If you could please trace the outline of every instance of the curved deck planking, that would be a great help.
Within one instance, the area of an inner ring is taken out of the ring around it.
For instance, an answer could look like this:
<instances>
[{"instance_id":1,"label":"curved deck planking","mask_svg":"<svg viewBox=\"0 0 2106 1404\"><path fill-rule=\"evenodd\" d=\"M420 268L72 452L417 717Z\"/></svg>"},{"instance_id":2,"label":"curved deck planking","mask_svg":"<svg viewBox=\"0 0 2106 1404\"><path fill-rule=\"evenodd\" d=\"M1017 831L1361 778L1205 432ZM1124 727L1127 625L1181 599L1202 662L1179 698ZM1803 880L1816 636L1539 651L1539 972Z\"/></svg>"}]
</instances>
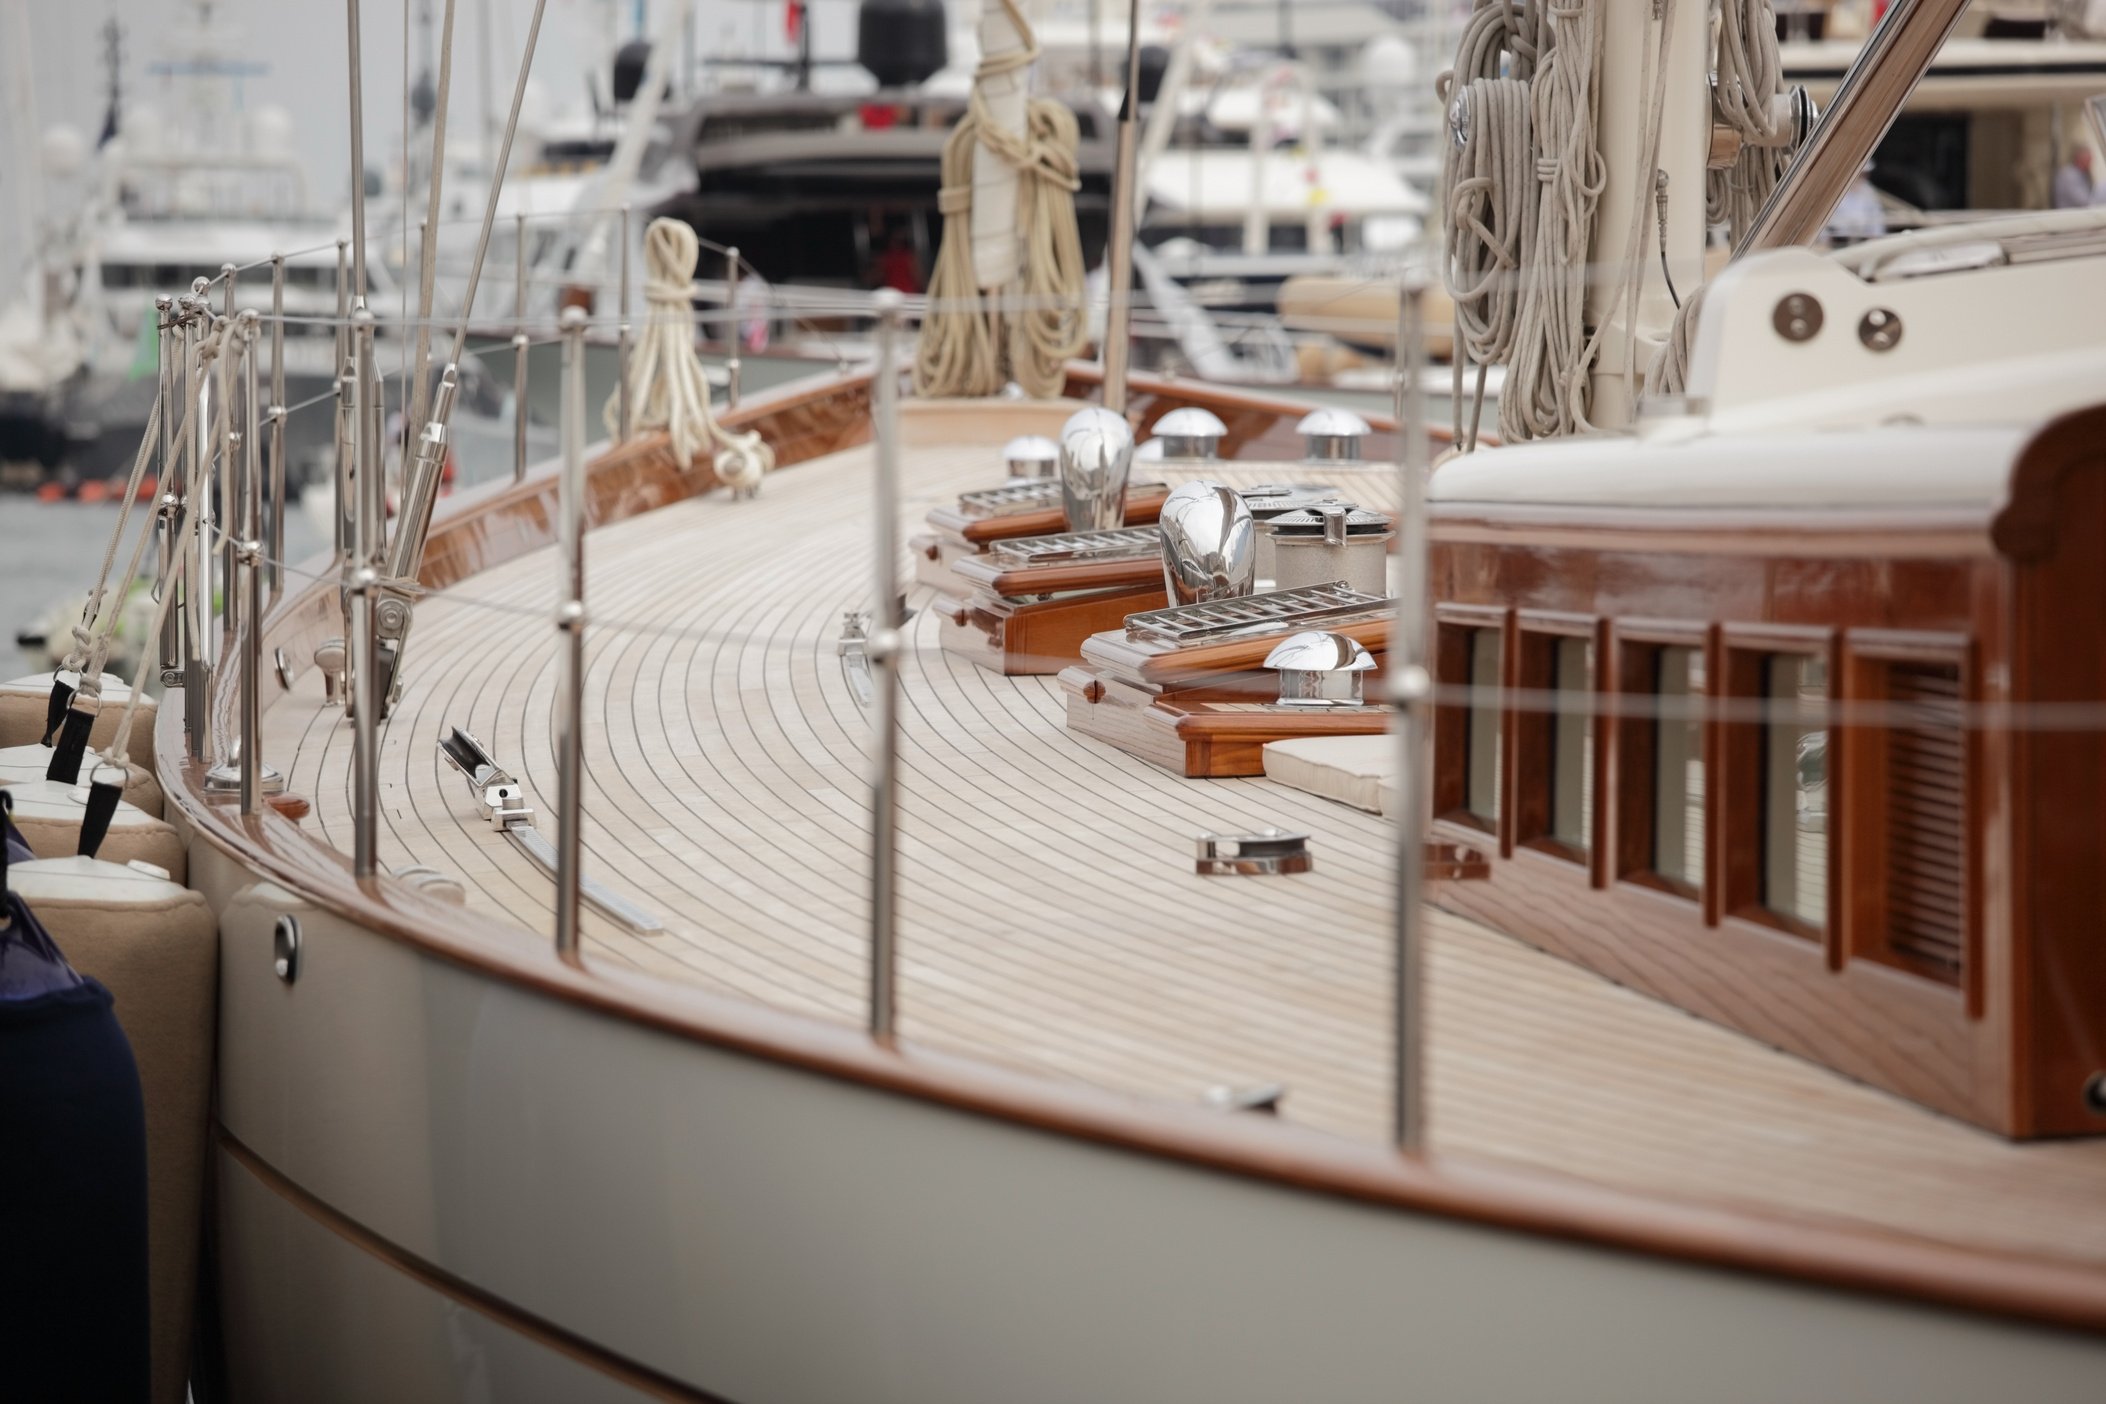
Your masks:
<instances>
[{"instance_id":1,"label":"curved deck planking","mask_svg":"<svg viewBox=\"0 0 2106 1404\"><path fill-rule=\"evenodd\" d=\"M1379 820L1260 781L1184 782L1065 732L1051 679L997 678L940 651L924 617L905 668L901 998L905 1031L918 1042L1126 1092L1187 1100L1217 1082L1285 1081L1290 1118L1358 1138L1380 1136L1388 1083L1387 832ZM592 533L588 543L588 870L656 910L671 932L638 939L587 914L589 954L792 1010L860 1023L864 1000L868 729L832 653L842 611L867 602L867 449L849 450L774 477L757 503L694 498ZM1957 1244L2106 1263L2106 1144L2008 1145L1702 1023L1459 918L1436 915L1430 953L1434 1148L1516 1161L1640 1191L1856 1222ZM551 885L486 826L433 744L447 725L469 726L528 784L544 817L552 797L553 556L544 549L462 582L421 608L405 696L383 744L384 862L431 862L463 877L473 904L547 932ZM347 848L349 732L309 676L267 715L268 753L317 804L310 826ZM1275 881L1200 879L1189 872L1192 833L1268 823L1310 828L1318 873ZM988 478L993 445L910 449L906 520ZM1265 474L1222 465L1231 482Z\"/></svg>"}]
</instances>

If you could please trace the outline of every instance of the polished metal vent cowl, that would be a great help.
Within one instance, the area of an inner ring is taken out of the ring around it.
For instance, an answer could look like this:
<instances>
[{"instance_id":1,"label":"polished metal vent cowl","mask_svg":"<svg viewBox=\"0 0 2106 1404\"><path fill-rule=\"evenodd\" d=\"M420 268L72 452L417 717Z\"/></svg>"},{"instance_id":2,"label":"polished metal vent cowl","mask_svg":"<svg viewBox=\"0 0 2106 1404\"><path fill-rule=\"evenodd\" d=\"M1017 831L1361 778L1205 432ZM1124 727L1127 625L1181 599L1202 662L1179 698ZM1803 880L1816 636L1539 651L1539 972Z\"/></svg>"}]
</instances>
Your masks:
<instances>
[{"instance_id":1,"label":"polished metal vent cowl","mask_svg":"<svg viewBox=\"0 0 2106 1404\"><path fill-rule=\"evenodd\" d=\"M1168 458L1210 460L1218 459L1221 443L1227 432L1224 422L1211 412L1195 406L1186 406L1164 415L1154 426L1154 441L1162 443L1164 455Z\"/></svg>"},{"instance_id":2,"label":"polished metal vent cowl","mask_svg":"<svg viewBox=\"0 0 2106 1404\"><path fill-rule=\"evenodd\" d=\"M1240 598L1252 594L1256 583L1257 536L1254 518L1239 492L1218 483L1194 481L1175 488L1162 508L1159 526L1166 592L1171 602L1185 604Z\"/></svg>"},{"instance_id":3,"label":"polished metal vent cowl","mask_svg":"<svg viewBox=\"0 0 2106 1404\"><path fill-rule=\"evenodd\" d=\"M1132 429L1123 416L1103 407L1088 407L1071 416L1064 426L1060 440L1059 481L1062 503L1070 531L1102 530L1123 526L1125 494L1136 446Z\"/></svg>"},{"instance_id":4,"label":"polished metal vent cowl","mask_svg":"<svg viewBox=\"0 0 2106 1404\"><path fill-rule=\"evenodd\" d=\"M1025 435L1013 439L1004 446L1001 457L1011 478L1024 480L1055 479L1058 473L1059 447L1053 440L1041 435Z\"/></svg>"},{"instance_id":5,"label":"polished metal vent cowl","mask_svg":"<svg viewBox=\"0 0 2106 1404\"><path fill-rule=\"evenodd\" d=\"M1313 462L1357 461L1362 457L1362 443L1371 431L1366 421L1349 410L1337 407L1322 407L1311 412L1298 423L1297 432L1304 436L1307 458Z\"/></svg>"},{"instance_id":6,"label":"polished metal vent cowl","mask_svg":"<svg viewBox=\"0 0 2106 1404\"><path fill-rule=\"evenodd\" d=\"M1360 642L1342 633L1312 630L1297 633L1277 645L1265 659L1265 666L1279 673L1279 703L1283 706L1312 708L1357 707L1363 705L1363 675L1376 666L1373 656Z\"/></svg>"}]
</instances>

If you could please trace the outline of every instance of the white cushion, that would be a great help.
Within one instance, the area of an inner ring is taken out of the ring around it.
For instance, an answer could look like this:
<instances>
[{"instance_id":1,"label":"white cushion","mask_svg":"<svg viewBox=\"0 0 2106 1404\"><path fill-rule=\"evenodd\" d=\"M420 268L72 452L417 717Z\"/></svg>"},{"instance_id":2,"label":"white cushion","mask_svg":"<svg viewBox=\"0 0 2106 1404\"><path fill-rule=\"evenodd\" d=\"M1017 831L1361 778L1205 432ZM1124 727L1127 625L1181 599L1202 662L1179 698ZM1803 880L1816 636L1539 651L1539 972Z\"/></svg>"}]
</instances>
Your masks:
<instances>
[{"instance_id":1,"label":"white cushion","mask_svg":"<svg viewBox=\"0 0 2106 1404\"><path fill-rule=\"evenodd\" d=\"M1398 742L1387 734L1352 736L1305 737L1268 743L1262 750L1266 777L1304 792L1374 813L1385 813L1394 803L1398 772Z\"/></svg>"}]
</instances>

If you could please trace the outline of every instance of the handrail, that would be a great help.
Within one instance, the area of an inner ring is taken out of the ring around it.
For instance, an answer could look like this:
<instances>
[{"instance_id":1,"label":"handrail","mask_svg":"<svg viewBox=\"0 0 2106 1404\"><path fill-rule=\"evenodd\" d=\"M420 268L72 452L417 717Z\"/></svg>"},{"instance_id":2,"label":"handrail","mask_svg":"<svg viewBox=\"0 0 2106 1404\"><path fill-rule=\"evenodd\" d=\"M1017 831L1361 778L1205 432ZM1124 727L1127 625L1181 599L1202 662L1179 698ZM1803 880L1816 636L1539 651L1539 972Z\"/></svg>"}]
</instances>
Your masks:
<instances>
[{"instance_id":1,"label":"handrail","mask_svg":"<svg viewBox=\"0 0 2106 1404\"><path fill-rule=\"evenodd\" d=\"M1732 259L1757 251L1811 243L1826 224L1839 201L1885 135L1911 93L1967 9L1968 0L1905 0L1877 26L1847 71L1820 122L1755 217Z\"/></svg>"}]
</instances>

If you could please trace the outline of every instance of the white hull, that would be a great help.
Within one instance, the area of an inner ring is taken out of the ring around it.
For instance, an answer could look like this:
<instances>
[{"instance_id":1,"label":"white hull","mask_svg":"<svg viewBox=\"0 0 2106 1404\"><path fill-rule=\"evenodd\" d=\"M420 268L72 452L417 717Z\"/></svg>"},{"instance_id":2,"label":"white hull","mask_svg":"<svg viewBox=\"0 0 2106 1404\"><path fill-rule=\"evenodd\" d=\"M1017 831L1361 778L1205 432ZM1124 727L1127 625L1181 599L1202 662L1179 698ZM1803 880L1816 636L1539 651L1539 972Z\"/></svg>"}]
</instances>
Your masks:
<instances>
[{"instance_id":1,"label":"white hull","mask_svg":"<svg viewBox=\"0 0 2106 1404\"><path fill-rule=\"evenodd\" d=\"M2106 1340L1314 1193L948 1106L638 1024L459 964L306 908L299 980L288 987L272 972L272 923L288 902L220 852L195 844L191 879L223 910L219 1117L228 1138L387 1249L391 1262L301 1210L221 1147L224 1340L241 1399L564 1399L616 1397L654 1376L734 1401L1493 1399L1978 1401L2023 1378L2028 1400L2096 1399ZM1379 1151L1353 1149L1376 1185L1399 1168ZM860 1044L851 1034L813 1026L820 1044Z\"/></svg>"}]
</instances>

